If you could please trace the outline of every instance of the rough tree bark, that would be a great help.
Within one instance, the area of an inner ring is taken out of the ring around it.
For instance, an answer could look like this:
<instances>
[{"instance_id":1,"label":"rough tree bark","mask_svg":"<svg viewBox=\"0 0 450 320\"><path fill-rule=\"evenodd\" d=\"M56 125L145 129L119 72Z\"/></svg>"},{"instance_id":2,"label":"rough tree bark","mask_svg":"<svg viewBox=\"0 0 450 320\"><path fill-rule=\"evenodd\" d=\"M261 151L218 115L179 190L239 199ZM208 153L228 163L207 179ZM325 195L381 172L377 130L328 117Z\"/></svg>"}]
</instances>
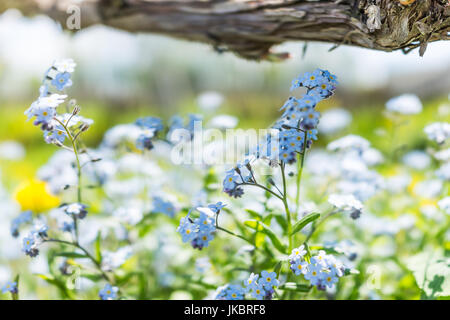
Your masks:
<instances>
[{"instance_id":1,"label":"rough tree bark","mask_svg":"<svg viewBox=\"0 0 450 320\"><path fill-rule=\"evenodd\" d=\"M97 24L101 24L133 32L152 32L189 40L212 44L217 51L231 51L244 58L257 60L283 58L283 54L275 54L270 51L271 46L287 41L320 41L334 44L333 49L343 44L385 51L402 50L406 53L419 46L421 56L425 51L427 44L434 41L450 39L450 0L354 0L342 1L248 0L81 0L2 0L0 4L0 13L9 8L17 8L26 15L45 14L59 22L65 27L68 16L67 9L76 4L81 10L81 28Z\"/></svg>"}]
</instances>

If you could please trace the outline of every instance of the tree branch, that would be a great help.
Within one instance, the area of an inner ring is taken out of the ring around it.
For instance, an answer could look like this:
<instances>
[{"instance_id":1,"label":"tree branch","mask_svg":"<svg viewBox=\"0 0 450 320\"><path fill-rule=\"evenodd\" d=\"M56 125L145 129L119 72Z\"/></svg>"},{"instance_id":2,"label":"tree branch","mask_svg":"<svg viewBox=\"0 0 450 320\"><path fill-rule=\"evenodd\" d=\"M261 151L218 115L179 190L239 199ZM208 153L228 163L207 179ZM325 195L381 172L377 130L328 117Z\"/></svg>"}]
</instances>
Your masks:
<instances>
[{"instance_id":1,"label":"tree branch","mask_svg":"<svg viewBox=\"0 0 450 320\"><path fill-rule=\"evenodd\" d=\"M269 48L286 41L318 41L332 43L337 47L343 44L384 51L402 50L406 53L419 46L421 56L425 51L427 43L450 39L450 5L448 0L418 0L409 5L403 5L397 0L300 1L290 0L175 0L168 1L156 0L13 0L3 0L0 4L0 13L9 8L16 8L29 16L41 13L49 16L59 22L65 27L68 16L67 10L72 4L81 8L81 28L101 24L132 32L150 32L163 34L183 39L211 44L219 51L231 51L244 58L257 60L274 58Z\"/></svg>"}]
</instances>

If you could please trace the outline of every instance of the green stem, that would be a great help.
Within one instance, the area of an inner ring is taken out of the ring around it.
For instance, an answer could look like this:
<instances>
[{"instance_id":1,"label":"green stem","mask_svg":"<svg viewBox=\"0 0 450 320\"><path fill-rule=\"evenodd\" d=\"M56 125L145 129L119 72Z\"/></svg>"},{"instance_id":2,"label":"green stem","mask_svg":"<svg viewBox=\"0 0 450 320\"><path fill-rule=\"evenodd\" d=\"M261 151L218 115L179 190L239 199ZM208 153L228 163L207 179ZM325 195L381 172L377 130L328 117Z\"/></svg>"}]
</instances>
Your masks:
<instances>
[{"instance_id":1,"label":"green stem","mask_svg":"<svg viewBox=\"0 0 450 320\"><path fill-rule=\"evenodd\" d=\"M283 195L282 200L285 208L287 219L287 227L289 247L289 252L291 252L293 247L292 238L292 226L291 215L288 204L287 199L287 188L285 172L285 164L281 163L280 167L281 167L282 178L283 182Z\"/></svg>"},{"instance_id":2,"label":"green stem","mask_svg":"<svg viewBox=\"0 0 450 320\"><path fill-rule=\"evenodd\" d=\"M220 230L234 236L239 238L251 244L252 245L254 245L254 243L250 240L246 238L243 236L237 234L233 232L219 226L216 226L216 229L219 230Z\"/></svg>"},{"instance_id":3,"label":"green stem","mask_svg":"<svg viewBox=\"0 0 450 320\"><path fill-rule=\"evenodd\" d=\"M282 197L273 191L266 187L260 184L256 183L242 183L239 185L247 185L256 186L263 189L264 190L270 193L278 198L283 201L283 197Z\"/></svg>"},{"instance_id":4,"label":"green stem","mask_svg":"<svg viewBox=\"0 0 450 320\"><path fill-rule=\"evenodd\" d=\"M77 147L76 142L69 129L66 124L65 124L61 121L59 119L55 118L56 121L59 122L66 132L72 145L75 156L77 168L77 181L78 179L77 188L77 199L78 203L82 203L82 183L81 179L82 175L81 164ZM78 245L79 240L78 231L78 223L77 218L73 216L75 235L75 241Z\"/></svg>"},{"instance_id":5,"label":"green stem","mask_svg":"<svg viewBox=\"0 0 450 320\"><path fill-rule=\"evenodd\" d=\"M106 281L111 282L107 274L103 271L101 267L101 263L98 261L83 247L80 244L63 240L57 239L46 239L48 240L44 240L44 242L52 242L59 243L67 245L72 246L81 250L94 264L103 277Z\"/></svg>"},{"instance_id":6,"label":"green stem","mask_svg":"<svg viewBox=\"0 0 450 320\"><path fill-rule=\"evenodd\" d=\"M299 154L299 158L297 162L298 164L298 168L296 185L297 187L296 197L295 204L296 202L295 220L298 216L300 200L300 190L302 175L306 151L306 146L307 134L305 131L304 136L304 138L303 149L301 154Z\"/></svg>"}]
</instances>

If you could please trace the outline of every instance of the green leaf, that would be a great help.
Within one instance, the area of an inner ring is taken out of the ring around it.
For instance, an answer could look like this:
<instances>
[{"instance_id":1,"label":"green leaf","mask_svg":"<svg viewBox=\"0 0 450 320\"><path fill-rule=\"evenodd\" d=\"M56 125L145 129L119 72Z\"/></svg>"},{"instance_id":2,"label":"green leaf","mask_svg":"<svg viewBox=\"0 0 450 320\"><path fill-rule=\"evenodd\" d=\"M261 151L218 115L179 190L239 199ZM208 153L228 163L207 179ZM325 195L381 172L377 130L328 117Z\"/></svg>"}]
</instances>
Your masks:
<instances>
[{"instance_id":1,"label":"green leaf","mask_svg":"<svg viewBox=\"0 0 450 320\"><path fill-rule=\"evenodd\" d=\"M101 247L101 232L99 231L96 238L94 246L95 248L95 255L96 259L100 264L102 260Z\"/></svg>"},{"instance_id":2,"label":"green leaf","mask_svg":"<svg viewBox=\"0 0 450 320\"><path fill-rule=\"evenodd\" d=\"M311 286L303 284L299 284L292 282L288 282L283 285L279 287L279 289L291 291L305 292L309 292L311 288Z\"/></svg>"},{"instance_id":3,"label":"green leaf","mask_svg":"<svg viewBox=\"0 0 450 320\"><path fill-rule=\"evenodd\" d=\"M64 296L68 298L73 299L72 295L67 288L65 284L60 280L49 275L39 274L34 274L48 283L57 287Z\"/></svg>"},{"instance_id":4,"label":"green leaf","mask_svg":"<svg viewBox=\"0 0 450 320\"><path fill-rule=\"evenodd\" d=\"M284 215L279 214L275 214L274 217L280 226L285 230L287 229L287 222L285 217L284 216Z\"/></svg>"},{"instance_id":5,"label":"green leaf","mask_svg":"<svg viewBox=\"0 0 450 320\"><path fill-rule=\"evenodd\" d=\"M98 281L102 280L103 279L102 275L96 274L90 274L84 273L79 276L90 280L95 282Z\"/></svg>"},{"instance_id":6,"label":"green leaf","mask_svg":"<svg viewBox=\"0 0 450 320\"><path fill-rule=\"evenodd\" d=\"M407 260L407 268L412 271L418 286L422 291L422 298L427 299L435 299L439 297L450 296L450 258L446 258L443 254L438 252L433 254L423 252L412 257Z\"/></svg>"},{"instance_id":7,"label":"green leaf","mask_svg":"<svg viewBox=\"0 0 450 320\"><path fill-rule=\"evenodd\" d=\"M261 222L256 220L246 220L245 222L244 220L244 225L259 232L263 233L269 237L272 243L277 250L284 254L286 254L286 248L275 234L268 226Z\"/></svg>"},{"instance_id":8,"label":"green leaf","mask_svg":"<svg viewBox=\"0 0 450 320\"><path fill-rule=\"evenodd\" d=\"M56 253L55 256L57 256L69 258L89 258L84 254L82 254L74 252L62 252L60 253Z\"/></svg>"},{"instance_id":9,"label":"green leaf","mask_svg":"<svg viewBox=\"0 0 450 320\"><path fill-rule=\"evenodd\" d=\"M278 277L280 273L282 267L283 261L280 261L275 265L274 270L274 271L277 275Z\"/></svg>"},{"instance_id":10,"label":"green leaf","mask_svg":"<svg viewBox=\"0 0 450 320\"><path fill-rule=\"evenodd\" d=\"M320 214L318 213L312 213L304 217L300 220L294 225L293 230L291 234L292 235L300 231L307 225L312 222L316 220L320 217Z\"/></svg>"},{"instance_id":11,"label":"green leaf","mask_svg":"<svg viewBox=\"0 0 450 320\"><path fill-rule=\"evenodd\" d=\"M255 211L250 209L245 209L246 212L249 213L249 214L253 219L262 220L262 215Z\"/></svg>"}]
</instances>

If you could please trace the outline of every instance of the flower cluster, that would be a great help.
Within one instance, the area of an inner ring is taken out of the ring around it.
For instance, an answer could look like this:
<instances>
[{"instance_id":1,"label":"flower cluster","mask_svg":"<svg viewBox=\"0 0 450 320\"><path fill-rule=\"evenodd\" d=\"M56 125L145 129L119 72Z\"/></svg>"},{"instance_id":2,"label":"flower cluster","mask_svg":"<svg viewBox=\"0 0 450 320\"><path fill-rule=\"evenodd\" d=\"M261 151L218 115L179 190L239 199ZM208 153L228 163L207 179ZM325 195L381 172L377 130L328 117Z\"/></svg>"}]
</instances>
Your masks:
<instances>
[{"instance_id":1,"label":"flower cluster","mask_svg":"<svg viewBox=\"0 0 450 320\"><path fill-rule=\"evenodd\" d=\"M26 255L30 256L31 257L36 257L39 253L39 251L38 246L45 241L48 237L47 230L48 232L48 226L44 224L39 224L41 225L35 225L31 231L23 240L23 244L22 249Z\"/></svg>"},{"instance_id":2,"label":"flower cluster","mask_svg":"<svg viewBox=\"0 0 450 320\"><path fill-rule=\"evenodd\" d=\"M243 281L244 286L236 284L227 284L223 286L219 287L214 295L214 300L244 300L246 294L250 293L252 297L258 300L272 300L275 288L279 286L279 282L276 272L269 272L265 270L259 274L251 273L247 279Z\"/></svg>"},{"instance_id":3,"label":"flower cluster","mask_svg":"<svg viewBox=\"0 0 450 320\"><path fill-rule=\"evenodd\" d=\"M224 180L223 181L223 191L229 195L233 197L238 198L242 196L244 192L240 185L243 185L247 183L256 183L252 168L251 163L255 158L252 156L247 156L244 161L239 163L232 169L227 172Z\"/></svg>"},{"instance_id":4,"label":"flower cluster","mask_svg":"<svg viewBox=\"0 0 450 320\"><path fill-rule=\"evenodd\" d=\"M434 141L439 144L444 144L446 140L450 138L450 123L446 122L436 122L426 126L424 130L430 140Z\"/></svg>"},{"instance_id":5,"label":"flower cluster","mask_svg":"<svg viewBox=\"0 0 450 320\"><path fill-rule=\"evenodd\" d=\"M271 300L274 292L274 288L279 285L279 281L275 272L270 272L263 270L260 275L252 273L251 274L248 279L244 281L245 289L246 292L251 292L252 297L258 300Z\"/></svg>"},{"instance_id":6,"label":"flower cluster","mask_svg":"<svg viewBox=\"0 0 450 320\"><path fill-rule=\"evenodd\" d=\"M87 210L87 206L83 204L79 203L74 203L70 204L65 204L60 207L67 215L75 219L84 219L87 215L88 211Z\"/></svg>"},{"instance_id":7,"label":"flower cluster","mask_svg":"<svg viewBox=\"0 0 450 320\"><path fill-rule=\"evenodd\" d=\"M213 238L216 230L216 217L220 212L224 205L220 202L220 203L208 205L208 207L197 207L195 210L200 213L199 217L193 220L190 216L192 209L187 216L180 219L180 224L176 231L181 234L183 242L190 242L193 248L200 250L205 247L208 247L209 243Z\"/></svg>"},{"instance_id":8,"label":"flower cluster","mask_svg":"<svg viewBox=\"0 0 450 320\"><path fill-rule=\"evenodd\" d=\"M153 149L153 144L152 140L158 133L164 129L162 122L159 118L153 117L147 117L143 118L138 118L135 123L140 129L141 127L142 132L137 139L136 143L136 147L140 150L149 150Z\"/></svg>"},{"instance_id":9,"label":"flower cluster","mask_svg":"<svg viewBox=\"0 0 450 320\"><path fill-rule=\"evenodd\" d=\"M75 107L72 113L58 114L57 111L58 106L65 102L67 95L61 94L64 89L72 85L71 76L75 69L76 65L72 59L56 60L45 74L43 82L40 88L40 97L25 111L25 115L30 119L35 117L34 125L39 126L44 132L44 138L47 143L53 143L57 145L62 146L65 140L70 134L67 129L71 128L80 132L86 131L92 123L92 120L83 118L77 115L80 111L79 107Z\"/></svg>"},{"instance_id":10,"label":"flower cluster","mask_svg":"<svg viewBox=\"0 0 450 320\"><path fill-rule=\"evenodd\" d=\"M153 199L153 203L154 209L153 207L153 212L158 213L163 213L169 216L170 217L174 217L176 212L176 209L174 205L169 201L165 200L162 198L158 196L154 196Z\"/></svg>"},{"instance_id":11,"label":"flower cluster","mask_svg":"<svg viewBox=\"0 0 450 320\"><path fill-rule=\"evenodd\" d=\"M305 148L309 148L313 140L317 140L318 131L317 126L319 122L320 113L315 110L317 104L321 101L333 95L335 89L337 84L336 76L325 70L317 69L311 73L306 73L293 80L291 91L301 87L305 88L307 92L300 99L290 96L280 110L284 110L283 114L273 127L279 130L278 149L278 159L284 162L291 163L296 161L296 154L304 152ZM267 154L270 158L271 153Z\"/></svg>"},{"instance_id":12,"label":"flower cluster","mask_svg":"<svg viewBox=\"0 0 450 320\"><path fill-rule=\"evenodd\" d=\"M343 276L345 269L343 264L337 260L334 256L326 254L324 250L320 250L317 255L311 257L308 261L305 257L307 253L303 245L298 248L294 249L289 257L290 267L295 275L303 275L306 280L309 280L311 285L316 286L320 290L325 290L326 287L332 287L338 280L338 278Z\"/></svg>"},{"instance_id":13,"label":"flower cluster","mask_svg":"<svg viewBox=\"0 0 450 320\"><path fill-rule=\"evenodd\" d=\"M363 209L363 204L358 200L351 194L345 195L335 194L331 194L328 199L328 202L334 206L334 207L347 213L351 216L352 219L356 219L360 217Z\"/></svg>"},{"instance_id":14,"label":"flower cluster","mask_svg":"<svg viewBox=\"0 0 450 320\"><path fill-rule=\"evenodd\" d=\"M306 73L294 79L291 87L291 91L301 87L305 88L307 92L300 99L293 96L289 97L280 110L284 110L282 116L272 127L272 132L265 137L246 158L243 163L238 163L236 167L228 171L223 183L224 192L233 197L237 198L243 196L243 190L239 185L250 183L256 183L251 167L251 162L255 159L268 159L270 163L291 164L297 161L298 156L305 153L307 148L311 146L313 140L317 140L318 131L317 126L319 122L320 113L315 110L317 104L321 101L333 95L337 81L335 76L325 70L318 69L311 73Z\"/></svg>"},{"instance_id":15,"label":"flower cluster","mask_svg":"<svg viewBox=\"0 0 450 320\"><path fill-rule=\"evenodd\" d=\"M245 295L245 290L240 285L236 285L226 284L226 285L219 287L216 291L214 295L214 300L243 300Z\"/></svg>"}]
</instances>

